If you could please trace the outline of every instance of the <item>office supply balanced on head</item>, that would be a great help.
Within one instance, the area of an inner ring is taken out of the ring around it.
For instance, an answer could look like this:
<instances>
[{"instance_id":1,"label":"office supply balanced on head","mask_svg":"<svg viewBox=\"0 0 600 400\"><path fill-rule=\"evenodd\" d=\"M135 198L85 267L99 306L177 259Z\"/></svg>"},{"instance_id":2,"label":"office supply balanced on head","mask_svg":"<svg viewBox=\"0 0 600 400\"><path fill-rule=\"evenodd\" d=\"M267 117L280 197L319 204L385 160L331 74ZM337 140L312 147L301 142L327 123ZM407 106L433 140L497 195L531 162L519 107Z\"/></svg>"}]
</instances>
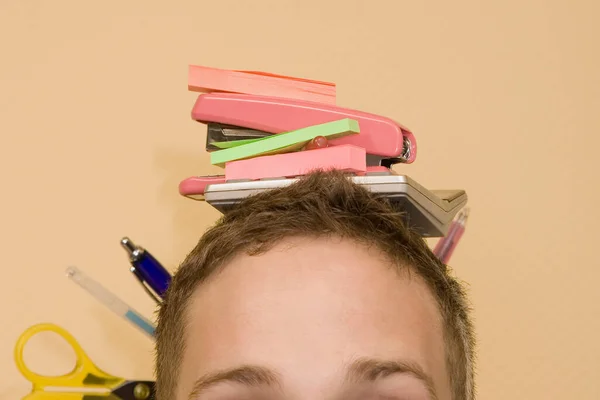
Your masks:
<instances>
[{"instance_id":1,"label":"office supply balanced on head","mask_svg":"<svg viewBox=\"0 0 600 400\"><path fill-rule=\"evenodd\" d=\"M417 142L414 134L406 127L387 117L336 105L335 84L250 71L226 70L197 66L189 66L188 89L199 93L191 112L192 119L207 126L205 150L210 153L211 164L222 167L224 174L209 176L192 176L182 181L179 186L180 195L206 202L225 213L246 197L259 192L285 186L311 171L335 169L343 171L356 183L384 197L405 212L406 222L424 237L442 237L447 234L454 218L467 202L467 193L463 190L428 190L406 174L407 166L415 162L417 154Z\"/></svg>"}]
</instances>

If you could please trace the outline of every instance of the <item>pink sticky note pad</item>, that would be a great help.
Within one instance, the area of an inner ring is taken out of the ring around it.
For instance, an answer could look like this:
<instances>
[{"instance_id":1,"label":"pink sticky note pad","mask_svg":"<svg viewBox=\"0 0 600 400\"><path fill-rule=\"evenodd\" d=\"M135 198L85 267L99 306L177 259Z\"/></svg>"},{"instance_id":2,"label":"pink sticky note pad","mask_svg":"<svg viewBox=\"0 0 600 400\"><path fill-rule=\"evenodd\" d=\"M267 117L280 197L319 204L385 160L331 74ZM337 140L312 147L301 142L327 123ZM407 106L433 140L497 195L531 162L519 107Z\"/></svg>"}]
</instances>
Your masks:
<instances>
[{"instance_id":1,"label":"pink sticky note pad","mask_svg":"<svg viewBox=\"0 0 600 400\"><path fill-rule=\"evenodd\" d=\"M226 92L248 94L264 95L334 104L336 100L336 84L263 72L253 71L229 70L202 66L190 65L188 75L188 90L202 92Z\"/></svg>"},{"instance_id":2,"label":"pink sticky note pad","mask_svg":"<svg viewBox=\"0 0 600 400\"><path fill-rule=\"evenodd\" d=\"M301 176L318 169L327 170L336 169L354 173L366 171L366 152L364 148L350 145L341 145L320 149L308 150L284 154L279 154L229 162L225 166L225 178L229 180L246 179L254 180L268 178Z\"/></svg>"}]
</instances>

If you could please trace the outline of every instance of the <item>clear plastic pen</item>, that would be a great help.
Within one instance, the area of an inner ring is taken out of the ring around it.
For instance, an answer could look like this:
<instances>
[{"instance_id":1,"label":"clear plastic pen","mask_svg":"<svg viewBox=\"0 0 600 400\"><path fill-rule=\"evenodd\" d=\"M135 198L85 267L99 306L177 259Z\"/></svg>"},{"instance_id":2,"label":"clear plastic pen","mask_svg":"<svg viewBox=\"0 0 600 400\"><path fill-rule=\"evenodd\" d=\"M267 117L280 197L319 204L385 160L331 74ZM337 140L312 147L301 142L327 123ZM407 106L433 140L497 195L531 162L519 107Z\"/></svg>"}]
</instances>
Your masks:
<instances>
[{"instance_id":1,"label":"clear plastic pen","mask_svg":"<svg viewBox=\"0 0 600 400\"><path fill-rule=\"evenodd\" d=\"M124 318L134 325L139 329L153 338L155 329L152 323L99 283L85 274L76 267L67 267L66 274L69 278L118 315Z\"/></svg>"}]
</instances>

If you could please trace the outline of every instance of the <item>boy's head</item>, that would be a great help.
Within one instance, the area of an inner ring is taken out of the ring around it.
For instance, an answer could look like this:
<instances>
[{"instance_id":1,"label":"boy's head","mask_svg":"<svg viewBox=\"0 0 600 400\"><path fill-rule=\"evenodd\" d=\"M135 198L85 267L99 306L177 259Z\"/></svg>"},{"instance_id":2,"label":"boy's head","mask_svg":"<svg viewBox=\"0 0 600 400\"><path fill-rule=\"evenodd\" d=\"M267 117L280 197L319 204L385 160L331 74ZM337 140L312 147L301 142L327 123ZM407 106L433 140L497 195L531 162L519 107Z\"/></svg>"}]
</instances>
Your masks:
<instances>
[{"instance_id":1,"label":"boy's head","mask_svg":"<svg viewBox=\"0 0 600 400\"><path fill-rule=\"evenodd\" d=\"M398 400L472 400L474 396L474 338L465 295L460 285L430 251L423 239L406 226L400 213L383 199L356 185L340 172L315 172L287 187L268 191L248 198L205 233L175 275L159 313L157 333L157 382L158 400L312 400L331 399L358 400L382 398Z\"/></svg>"}]
</instances>

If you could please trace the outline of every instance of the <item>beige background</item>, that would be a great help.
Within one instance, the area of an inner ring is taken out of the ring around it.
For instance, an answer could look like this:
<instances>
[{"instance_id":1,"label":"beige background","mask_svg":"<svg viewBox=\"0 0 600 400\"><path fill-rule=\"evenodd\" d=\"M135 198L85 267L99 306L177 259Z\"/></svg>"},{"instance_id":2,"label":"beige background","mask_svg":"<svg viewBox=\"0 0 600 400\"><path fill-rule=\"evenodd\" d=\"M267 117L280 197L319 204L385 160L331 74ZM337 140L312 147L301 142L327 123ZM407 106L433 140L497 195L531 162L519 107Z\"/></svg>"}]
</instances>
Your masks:
<instances>
[{"instance_id":1,"label":"beige background","mask_svg":"<svg viewBox=\"0 0 600 400\"><path fill-rule=\"evenodd\" d=\"M130 274L119 240L124 234L143 245L172 270L219 214L207 205L182 198L176 193L179 181L191 175L214 173L203 150L205 128L189 118L196 94L187 91L187 64L265 71L337 82L338 104L389 116L410 127L418 137L419 157L415 164L398 168L429 188L465 188L469 193L473 219L451 263L456 272L470 284L480 345L478 382L480 399L600 399L600 297L597 241L600 213L598 206L599 185L600 25L596 24L600 6L594 1L534 1L458 2L258 0L250 1L110 1L104 2L3 0L0 4L0 180L2 187L0 214L1 264L0 399L13 400L28 394L29 386L15 368L11 353L18 335L29 326L47 320L61 325L74 334L98 365L111 373L132 378L152 377L152 342L64 277L65 266L74 264L115 291L132 306L151 318L154 307ZM43 336L26 351L31 365L47 373L66 373L74 359L62 343Z\"/></svg>"}]
</instances>

